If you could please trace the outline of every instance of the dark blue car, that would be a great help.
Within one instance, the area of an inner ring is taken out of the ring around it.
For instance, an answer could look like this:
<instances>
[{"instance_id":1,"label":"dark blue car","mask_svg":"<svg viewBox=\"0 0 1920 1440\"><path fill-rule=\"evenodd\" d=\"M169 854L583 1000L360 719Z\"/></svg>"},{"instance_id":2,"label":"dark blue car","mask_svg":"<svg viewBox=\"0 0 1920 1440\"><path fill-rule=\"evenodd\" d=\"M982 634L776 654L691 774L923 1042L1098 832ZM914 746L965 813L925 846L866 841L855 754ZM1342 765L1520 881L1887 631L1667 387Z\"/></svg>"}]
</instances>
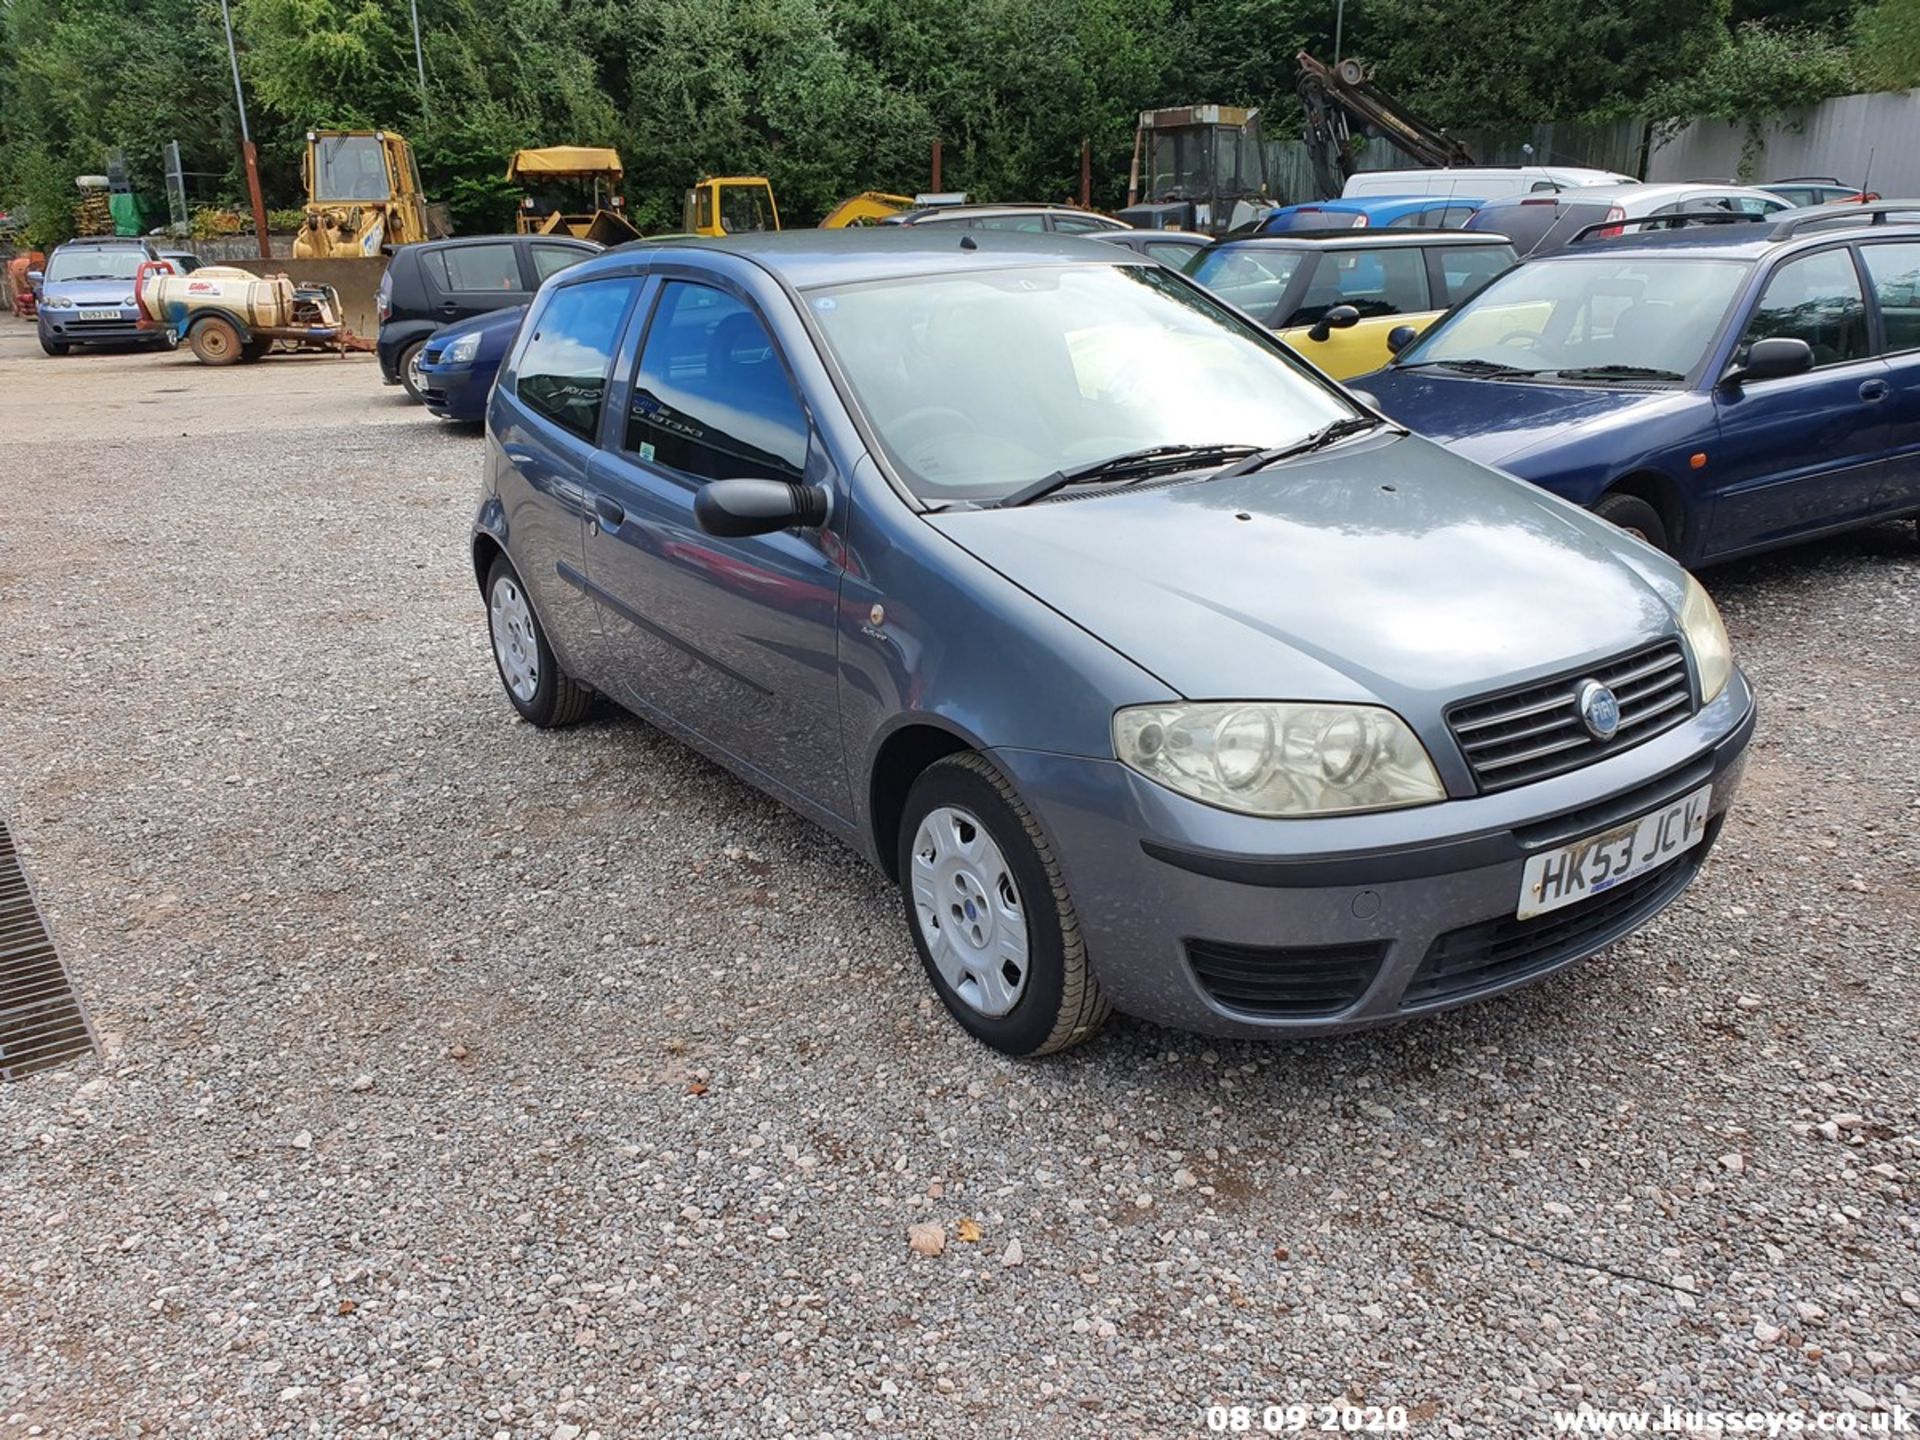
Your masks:
<instances>
[{"instance_id":1,"label":"dark blue car","mask_svg":"<svg viewBox=\"0 0 1920 1440\"><path fill-rule=\"evenodd\" d=\"M1692 565L1920 510L1920 225L1870 206L1788 213L1777 220L1694 228L1578 244L1512 269L1401 351L1388 368L1352 382L1390 416L1428 436L1589 508Z\"/></svg>"},{"instance_id":2,"label":"dark blue car","mask_svg":"<svg viewBox=\"0 0 1920 1440\"><path fill-rule=\"evenodd\" d=\"M491 312L449 325L431 334L415 367L421 383L421 398L427 409L439 418L477 424L485 419L487 399L500 364L517 334L528 307L521 305Z\"/></svg>"}]
</instances>

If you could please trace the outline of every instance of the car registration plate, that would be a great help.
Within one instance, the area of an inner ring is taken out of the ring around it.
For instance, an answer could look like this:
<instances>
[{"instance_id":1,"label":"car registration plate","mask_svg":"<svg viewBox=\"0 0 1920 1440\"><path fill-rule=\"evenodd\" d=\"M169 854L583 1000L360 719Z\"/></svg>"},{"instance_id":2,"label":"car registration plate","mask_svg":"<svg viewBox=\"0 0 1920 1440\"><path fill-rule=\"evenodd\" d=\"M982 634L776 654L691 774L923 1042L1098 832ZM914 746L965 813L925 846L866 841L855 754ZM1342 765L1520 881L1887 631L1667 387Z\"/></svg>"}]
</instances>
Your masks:
<instances>
[{"instance_id":1,"label":"car registration plate","mask_svg":"<svg viewBox=\"0 0 1920 1440\"><path fill-rule=\"evenodd\" d=\"M81 309L79 316L82 320L97 321L116 321L122 318L119 309Z\"/></svg>"},{"instance_id":2,"label":"car registration plate","mask_svg":"<svg viewBox=\"0 0 1920 1440\"><path fill-rule=\"evenodd\" d=\"M1645 816L1532 857L1526 864L1516 918L1523 920L1590 898L1670 861L1704 839L1712 793L1711 783Z\"/></svg>"}]
</instances>

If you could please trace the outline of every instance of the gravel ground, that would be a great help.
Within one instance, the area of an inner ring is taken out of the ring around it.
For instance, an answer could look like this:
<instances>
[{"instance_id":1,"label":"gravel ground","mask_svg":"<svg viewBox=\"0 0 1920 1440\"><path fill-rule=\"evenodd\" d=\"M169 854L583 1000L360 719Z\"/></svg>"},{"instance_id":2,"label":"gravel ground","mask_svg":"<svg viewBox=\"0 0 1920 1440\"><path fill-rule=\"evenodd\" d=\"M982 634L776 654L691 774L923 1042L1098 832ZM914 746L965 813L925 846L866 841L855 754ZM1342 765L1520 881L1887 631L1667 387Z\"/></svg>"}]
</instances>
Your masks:
<instances>
[{"instance_id":1,"label":"gravel ground","mask_svg":"<svg viewBox=\"0 0 1920 1440\"><path fill-rule=\"evenodd\" d=\"M481 442L399 405L364 359L206 371L181 356L42 359L12 321L0 328L0 657L0 794L102 1036L105 1057L0 1088L0 1436L335 1436L1183 1436L1205 1434L1204 1405L1351 1401L1408 1406L1414 1435L1539 1436L1554 1406L1675 1404L1749 1410L1920 1408L1920 643L1920 545L1893 525L1710 575L1764 706L1743 800L1701 882L1645 933L1521 996L1380 1033L1285 1046L1208 1042L1127 1020L1058 1061L1009 1063L968 1041L931 999L888 886L803 822L630 717L609 713L558 736L519 725L496 688L465 548ZM942 1226L944 1254L913 1254L909 1227Z\"/></svg>"}]
</instances>

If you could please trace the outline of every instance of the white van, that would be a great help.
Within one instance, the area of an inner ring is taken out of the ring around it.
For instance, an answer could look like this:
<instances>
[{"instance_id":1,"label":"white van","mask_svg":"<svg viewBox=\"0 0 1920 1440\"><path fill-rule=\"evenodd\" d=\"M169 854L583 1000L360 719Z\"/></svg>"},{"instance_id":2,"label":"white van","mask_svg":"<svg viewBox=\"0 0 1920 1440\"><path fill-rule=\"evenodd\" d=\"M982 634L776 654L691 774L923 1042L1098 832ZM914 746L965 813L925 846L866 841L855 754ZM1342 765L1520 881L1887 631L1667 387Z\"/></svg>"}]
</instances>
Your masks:
<instances>
[{"instance_id":1,"label":"white van","mask_svg":"<svg viewBox=\"0 0 1920 1440\"><path fill-rule=\"evenodd\" d=\"M1391 196L1442 196L1481 201L1595 185L1636 184L1635 177L1602 170L1579 167L1534 165L1521 167L1480 166L1476 167L1364 171L1348 177L1340 198Z\"/></svg>"}]
</instances>

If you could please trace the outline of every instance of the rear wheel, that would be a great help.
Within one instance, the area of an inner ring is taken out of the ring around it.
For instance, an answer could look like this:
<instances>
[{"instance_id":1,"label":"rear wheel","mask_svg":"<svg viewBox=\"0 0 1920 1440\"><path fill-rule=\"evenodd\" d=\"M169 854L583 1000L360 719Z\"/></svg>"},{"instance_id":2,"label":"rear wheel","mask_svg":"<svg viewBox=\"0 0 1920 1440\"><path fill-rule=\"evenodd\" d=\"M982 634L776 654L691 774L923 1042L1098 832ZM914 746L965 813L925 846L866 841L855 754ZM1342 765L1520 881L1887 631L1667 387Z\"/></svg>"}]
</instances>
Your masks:
<instances>
[{"instance_id":1,"label":"rear wheel","mask_svg":"<svg viewBox=\"0 0 1920 1440\"><path fill-rule=\"evenodd\" d=\"M41 347L46 355L54 357L63 357L70 353L71 347L68 343L52 340L43 336L39 338Z\"/></svg>"},{"instance_id":2,"label":"rear wheel","mask_svg":"<svg viewBox=\"0 0 1920 1440\"><path fill-rule=\"evenodd\" d=\"M1665 520L1654 506L1639 497L1621 493L1605 495L1593 508L1594 513L1637 538L1664 552L1672 553L1671 541Z\"/></svg>"},{"instance_id":3,"label":"rear wheel","mask_svg":"<svg viewBox=\"0 0 1920 1440\"><path fill-rule=\"evenodd\" d=\"M398 361L398 368L406 391L415 402L424 404L425 380L418 367L425 344L424 339L412 343L401 351Z\"/></svg>"},{"instance_id":4,"label":"rear wheel","mask_svg":"<svg viewBox=\"0 0 1920 1440\"><path fill-rule=\"evenodd\" d=\"M1092 972L1074 906L1046 835L1010 783L983 755L965 752L938 761L920 775L910 790L899 836L898 870L909 928L928 977L955 1019L976 1038L1009 1056L1041 1055L1067 1048L1094 1035L1112 1010Z\"/></svg>"},{"instance_id":5,"label":"rear wheel","mask_svg":"<svg viewBox=\"0 0 1920 1440\"><path fill-rule=\"evenodd\" d=\"M561 670L534 612L518 574L504 556L495 559L486 581L490 637L496 666L510 703L525 720L541 728L555 728L576 722L587 713L594 693Z\"/></svg>"},{"instance_id":6,"label":"rear wheel","mask_svg":"<svg viewBox=\"0 0 1920 1440\"><path fill-rule=\"evenodd\" d=\"M197 359L206 365L221 366L235 364L243 358L243 344L237 326L218 314L203 318L194 324L190 334L191 347Z\"/></svg>"}]
</instances>

